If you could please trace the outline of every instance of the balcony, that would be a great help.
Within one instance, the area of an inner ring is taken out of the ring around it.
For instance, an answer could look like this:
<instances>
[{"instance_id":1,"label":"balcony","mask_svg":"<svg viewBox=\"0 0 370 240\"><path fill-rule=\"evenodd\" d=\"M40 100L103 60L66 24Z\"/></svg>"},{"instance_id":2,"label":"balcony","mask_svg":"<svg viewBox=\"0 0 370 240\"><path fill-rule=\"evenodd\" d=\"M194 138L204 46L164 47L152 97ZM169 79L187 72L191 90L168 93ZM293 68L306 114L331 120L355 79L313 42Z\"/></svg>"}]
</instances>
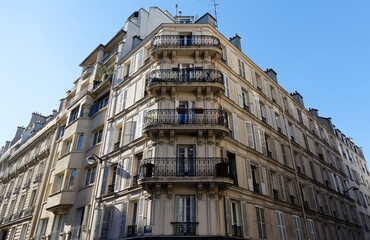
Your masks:
<instances>
[{"instance_id":1,"label":"balcony","mask_svg":"<svg viewBox=\"0 0 370 240\"><path fill-rule=\"evenodd\" d=\"M70 208L74 203L76 195L76 192L74 191L67 190L63 190L58 192L50 194L48 200L45 207L47 211L53 211L64 210Z\"/></svg>"},{"instance_id":2,"label":"balcony","mask_svg":"<svg viewBox=\"0 0 370 240\"><path fill-rule=\"evenodd\" d=\"M138 184L149 184L157 182L191 182L195 183L204 182L216 182L220 183L233 184L233 180L230 178L229 171L229 161L225 158L212 157L166 158L160 158L149 158L141 160L139 167L139 175Z\"/></svg>"},{"instance_id":3,"label":"balcony","mask_svg":"<svg viewBox=\"0 0 370 240\"><path fill-rule=\"evenodd\" d=\"M222 110L216 109L155 109L147 111L144 121L144 133L155 132L159 130L176 130L176 132L189 133L194 133L200 130L211 130L215 133L221 133L230 134L230 130L228 127L227 113Z\"/></svg>"},{"instance_id":4,"label":"balcony","mask_svg":"<svg viewBox=\"0 0 370 240\"><path fill-rule=\"evenodd\" d=\"M196 225L199 223L197 222L171 222L174 228L174 235L196 235Z\"/></svg>"},{"instance_id":5,"label":"balcony","mask_svg":"<svg viewBox=\"0 0 370 240\"><path fill-rule=\"evenodd\" d=\"M160 95L163 87L170 89L172 87L177 87L176 91L196 91L197 87L205 88L209 87L213 93L218 93L223 94L224 90L224 78L222 72L212 69L181 69L176 68L172 69L163 69L153 70L149 76L148 85L148 91L150 95Z\"/></svg>"},{"instance_id":6,"label":"balcony","mask_svg":"<svg viewBox=\"0 0 370 240\"><path fill-rule=\"evenodd\" d=\"M222 54L222 51L220 43L220 40L216 37L209 35L181 36L183 35L158 35L152 39L151 46L151 53L155 56L159 56L163 55L163 50L167 50L169 52L176 51L176 55L194 55L194 51L199 51L201 55L205 51L207 51L207 56L213 57L218 53L221 58Z\"/></svg>"}]
</instances>

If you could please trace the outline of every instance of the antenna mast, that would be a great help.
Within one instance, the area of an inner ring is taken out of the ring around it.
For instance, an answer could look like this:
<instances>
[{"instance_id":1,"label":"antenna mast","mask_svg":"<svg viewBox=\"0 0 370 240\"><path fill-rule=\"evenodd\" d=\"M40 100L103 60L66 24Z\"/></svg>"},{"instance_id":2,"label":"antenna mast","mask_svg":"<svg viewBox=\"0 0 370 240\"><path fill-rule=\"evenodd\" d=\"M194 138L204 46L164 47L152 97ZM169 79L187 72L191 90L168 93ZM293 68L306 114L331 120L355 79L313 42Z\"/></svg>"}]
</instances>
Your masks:
<instances>
[{"instance_id":1,"label":"antenna mast","mask_svg":"<svg viewBox=\"0 0 370 240\"><path fill-rule=\"evenodd\" d=\"M214 7L215 20L216 18L215 25L217 29L218 27L217 12L217 6L220 4L216 3L216 0L212 0L212 3Z\"/></svg>"}]
</instances>

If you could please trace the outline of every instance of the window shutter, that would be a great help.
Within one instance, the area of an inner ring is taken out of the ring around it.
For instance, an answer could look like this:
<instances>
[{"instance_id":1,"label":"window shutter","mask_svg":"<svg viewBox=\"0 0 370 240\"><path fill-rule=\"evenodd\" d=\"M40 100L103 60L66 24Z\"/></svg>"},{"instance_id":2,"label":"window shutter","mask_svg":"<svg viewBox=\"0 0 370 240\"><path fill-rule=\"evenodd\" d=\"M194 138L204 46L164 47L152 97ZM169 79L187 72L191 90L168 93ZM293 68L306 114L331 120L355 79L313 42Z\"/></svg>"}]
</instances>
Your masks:
<instances>
[{"instance_id":1,"label":"window shutter","mask_svg":"<svg viewBox=\"0 0 370 240\"><path fill-rule=\"evenodd\" d=\"M143 130L145 115L147 111L147 109L145 109L139 113L138 125L137 130L136 136L139 137L143 136Z\"/></svg>"},{"instance_id":2,"label":"window shutter","mask_svg":"<svg viewBox=\"0 0 370 240\"><path fill-rule=\"evenodd\" d=\"M108 131L108 137L109 135L108 140L109 138L108 143L108 148L107 146L108 151L106 152L111 152L113 148L114 132L115 128L114 127L110 127Z\"/></svg>"},{"instance_id":3,"label":"window shutter","mask_svg":"<svg viewBox=\"0 0 370 240\"><path fill-rule=\"evenodd\" d=\"M343 193L341 192L343 192L342 187L340 183L341 183L339 176L337 175L336 177L338 185L338 188L339 192Z\"/></svg>"},{"instance_id":4,"label":"window shutter","mask_svg":"<svg viewBox=\"0 0 370 240\"><path fill-rule=\"evenodd\" d=\"M238 124L238 119L235 113L232 113L233 127L233 135L235 140L239 141L239 137Z\"/></svg>"},{"instance_id":5,"label":"window shutter","mask_svg":"<svg viewBox=\"0 0 370 240\"><path fill-rule=\"evenodd\" d=\"M268 184L269 194L272 198L273 196L273 186L271 176L271 170L267 168L266 169L266 173Z\"/></svg>"},{"instance_id":6,"label":"window shutter","mask_svg":"<svg viewBox=\"0 0 370 240\"><path fill-rule=\"evenodd\" d=\"M278 126L276 118L276 116L275 112L273 108L271 108L271 116L273 124L273 126L276 131L278 131Z\"/></svg>"},{"instance_id":7,"label":"window shutter","mask_svg":"<svg viewBox=\"0 0 370 240\"><path fill-rule=\"evenodd\" d=\"M104 195L106 191L107 180L109 171L110 166L109 168L109 166L105 166L103 172L102 182L101 189L101 195ZM99 179L96 180L99 181Z\"/></svg>"},{"instance_id":8,"label":"window shutter","mask_svg":"<svg viewBox=\"0 0 370 240\"><path fill-rule=\"evenodd\" d=\"M254 87L257 88L257 84L255 70L254 69L250 70L252 71L252 82Z\"/></svg>"},{"instance_id":9,"label":"window shutter","mask_svg":"<svg viewBox=\"0 0 370 240\"><path fill-rule=\"evenodd\" d=\"M292 134L291 133L289 124L287 119L285 119L287 130L287 134L289 135L287 135L289 139L291 138Z\"/></svg>"},{"instance_id":10,"label":"window shutter","mask_svg":"<svg viewBox=\"0 0 370 240\"><path fill-rule=\"evenodd\" d=\"M296 231L297 239L298 240L303 240L302 229L300 221L299 216L293 215L293 218Z\"/></svg>"},{"instance_id":11,"label":"window shutter","mask_svg":"<svg viewBox=\"0 0 370 240\"><path fill-rule=\"evenodd\" d=\"M267 82L265 82L266 84L267 95L270 100L272 100L272 98L271 85Z\"/></svg>"},{"instance_id":12,"label":"window shutter","mask_svg":"<svg viewBox=\"0 0 370 240\"><path fill-rule=\"evenodd\" d=\"M262 153L267 156L267 148L265 134L263 130L261 130L259 131L260 135L262 149Z\"/></svg>"},{"instance_id":13,"label":"window shutter","mask_svg":"<svg viewBox=\"0 0 370 240\"><path fill-rule=\"evenodd\" d=\"M131 156L125 159L125 167L126 165L124 177L125 185L124 187L125 189L129 187L131 182L132 165L132 156Z\"/></svg>"},{"instance_id":14,"label":"window shutter","mask_svg":"<svg viewBox=\"0 0 370 240\"><path fill-rule=\"evenodd\" d=\"M130 76L135 72L136 68L135 69L136 61L136 54L132 57L129 71L129 76Z\"/></svg>"},{"instance_id":15,"label":"window shutter","mask_svg":"<svg viewBox=\"0 0 370 240\"><path fill-rule=\"evenodd\" d=\"M240 84L236 84L237 88L237 95L238 103L241 108L244 108L243 100L242 95L242 89Z\"/></svg>"},{"instance_id":16,"label":"window shutter","mask_svg":"<svg viewBox=\"0 0 370 240\"><path fill-rule=\"evenodd\" d=\"M246 133L247 141L247 145L252 148L254 148L254 144L253 135L252 125L251 122L247 121L245 121Z\"/></svg>"},{"instance_id":17,"label":"window shutter","mask_svg":"<svg viewBox=\"0 0 370 240\"><path fill-rule=\"evenodd\" d=\"M277 159L275 147L275 141L273 137L270 137L270 142L269 144L272 155L272 158L276 160Z\"/></svg>"},{"instance_id":18,"label":"window shutter","mask_svg":"<svg viewBox=\"0 0 370 240\"><path fill-rule=\"evenodd\" d=\"M287 135L286 130L285 124L283 116L280 115L281 127L282 133L285 135Z\"/></svg>"},{"instance_id":19,"label":"window shutter","mask_svg":"<svg viewBox=\"0 0 370 240\"><path fill-rule=\"evenodd\" d=\"M108 237L109 233L109 229L111 214L112 206L105 205L103 209L103 219L101 228L100 239L103 239Z\"/></svg>"},{"instance_id":20,"label":"window shutter","mask_svg":"<svg viewBox=\"0 0 370 240\"><path fill-rule=\"evenodd\" d=\"M257 116L259 120L262 120L262 115L261 108L260 104L259 99L258 97L255 97L255 99L257 110Z\"/></svg>"},{"instance_id":21,"label":"window shutter","mask_svg":"<svg viewBox=\"0 0 370 240\"><path fill-rule=\"evenodd\" d=\"M262 76L260 77L261 83L262 92L267 95L266 86L264 78Z\"/></svg>"},{"instance_id":22,"label":"window shutter","mask_svg":"<svg viewBox=\"0 0 370 240\"><path fill-rule=\"evenodd\" d=\"M142 99L145 95L146 87L146 80L145 76L143 76L141 82L142 86L141 84L141 97Z\"/></svg>"},{"instance_id":23,"label":"window shutter","mask_svg":"<svg viewBox=\"0 0 370 240\"><path fill-rule=\"evenodd\" d=\"M253 125L254 135L255 144L256 148L255 149L260 152L262 153L261 143L259 131L258 127Z\"/></svg>"},{"instance_id":24,"label":"window shutter","mask_svg":"<svg viewBox=\"0 0 370 240\"><path fill-rule=\"evenodd\" d=\"M128 203L126 202L125 201L122 205L121 224L120 222L120 239L121 239L125 238L126 234L127 215L128 211Z\"/></svg>"},{"instance_id":25,"label":"window shutter","mask_svg":"<svg viewBox=\"0 0 370 240\"><path fill-rule=\"evenodd\" d=\"M239 75L242 76L242 70L241 61L238 57L238 65L239 71Z\"/></svg>"},{"instance_id":26,"label":"window shutter","mask_svg":"<svg viewBox=\"0 0 370 240\"><path fill-rule=\"evenodd\" d=\"M249 229L247 209L247 203L243 201L241 201L241 206L242 222L243 232L244 238L248 238L249 236Z\"/></svg>"},{"instance_id":27,"label":"window shutter","mask_svg":"<svg viewBox=\"0 0 370 240\"><path fill-rule=\"evenodd\" d=\"M284 191L285 193L283 182L283 178L281 174L277 174L277 176L278 180L277 178L279 185L279 195L280 199L284 201L286 200L285 195Z\"/></svg>"},{"instance_id":28,"label":"window shutter","mask_svg":"<svg viewBox=\"0 0 370 240\"><path fill-rule=\"evenodd\" d=\"M225 82L224 80L225 90L225 96L229 98L230 98L230 94L229 83L229 78L225 75L224 74L224 78Z\"/></svg>"},{"instance_id":29,"label":"window shutter","mask_svg":"<svg viewBox=\"0 0 370 240\"><path fill-rule=\"evenodd\" d=\"M285 188L286 198L289 203L290 199L289 201L290 198L290 194L291 196L289 185L288 180L286 176L283 176L284 184Z\"/></svg>"},{"instance_id":30,"label":"window shutter","mask_svg":"<svg viewBox=\"0 0 370 240\"><path fill-rule=\"evenodd\" d=\"M296 199L295 203L299 206L300 206L300 202L298 192L297 186L297 182L294 180L292 180L293 189L295 198Z\"/></svg>"},{"instance_id":31,"label":"window shutter","mask_svg":"<svg viewBox=\"0 0 370 240\"><path fill-rule=\"evenodd\" d=\"M226 225L226 232L228 236L232 236L232 226L231 211L231 203L230 198L226 197L225 198L225 209Z\"/></svg>"},{"instance_id":32,"label":"window shutter","mask_svg":"<svg viewBox=\"0 0 370 240\"><path fill-rule=\"evenodd\" d=\"M299 140L296 128L294 124L292 124L293 132L294 134L295 142L299 144Z\"/></svg>"},{"instance_id":33,"label":"window shutter","mask_svg":"<svg viewBox=\"0 0 370 240\"><path fill-rule=\"evenodd\" d=\"M141 48L138 53L137 68L138 69L140 69L142 67L143 63L143 58L144 48Z\"/></svg>"},{"instance_id":34,"label":"window shutter","mask_svg":"<svg viewBox=\"0 0 370 240\"><path fill-rule=\"evenodd\" d=\"M251 191L253 191L254 187L253 189L253 181L252 177L251 164L249 159L246 159L246 169L247 177L248 189Z\"/></svg>"},{"instance_id":35,"label":"window shutter","mask_svg":"<svg viewBox=\"0 0 370 240\"><path fill-rule=\"evenodd\" d=\"M124 132L123 145L126 145L130 143L134 138L135 134L136 122L131 120L132 121L127 121L126 124L125 130Z\"/></svg>"},{"instance_id":36,"label":"window shutter","mask_svg":"<svg viewBox=\"0 0 370 240\"><path fill-rule=\"evenodd\" d=\"M100 231L101 223L103 219L102 218L102 214L103 210L104 209L100 208L96 211L98 211L96 221L94 235L94 240L98 240L100 236Z\"/></svg>"},{"instance_id":37,"label":"window shutter","mask_svg":"<svg viewBox=\"0 0 370 240\"><path fill-rule=\"evenodd\" d=\"M138 236L142 235L143 230L144 218L144 201L145 203L144 197L140 197L138 205L138 223L137 228Z\"/></svg>"},{"instance_id":38,"label":"window shutter","mask_svg":"<svg viewBox=\"0 0 370 240\"><path fill-rule=\"evenodd\" d=\"M254 95L250 92L248 92L249 102L249 111L255 116L256 116L256 112L254 99Z\"/></svg>"},{"instance_id":39,"label":"window shutter","mask_svg":"<svg viewBox=\"0 0 370 240\"><path fill-rule=\"evenodd\" d=\"M270 109L267 105L266 103L265 106L267 120L267 122L270 126L274 126L272 124L271 113Z\"/></svg>"},{"instance_id":40,"label":"window shutter","mask_svg":"<svg viewBox=\"0 0 370 240\"><path fill-rule=\"evenodd\" d=\"M264 174L265 170L264 172L264 167L260 165L258 166L259 172L260 182L262 193L262 194L266 195L266 191L265 180Z\"/></svg>"},{"instance_id":41,"label":"window shutter","mask_svg":"<svg viewBox=\"0 0 370 240\"><path fill-rule=\"evenodd\" d=\"M123 161L122 159L118 161L116 173L115 180L114 192L119 191L121 190L121 184L123 172Z\"/></svg>"}]
</instances>

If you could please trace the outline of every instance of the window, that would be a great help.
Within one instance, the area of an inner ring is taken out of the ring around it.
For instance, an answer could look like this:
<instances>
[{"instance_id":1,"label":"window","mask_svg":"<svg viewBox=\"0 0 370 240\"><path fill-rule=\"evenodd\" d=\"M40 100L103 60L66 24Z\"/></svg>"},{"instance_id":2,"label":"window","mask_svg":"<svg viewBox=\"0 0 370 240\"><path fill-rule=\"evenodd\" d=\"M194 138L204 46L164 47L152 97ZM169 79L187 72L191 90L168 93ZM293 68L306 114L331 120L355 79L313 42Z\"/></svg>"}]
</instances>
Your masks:
<instances>
[{"instance_id":1,"label":"window","mask_svg":"<svg viewBox=\"0 0 370 240\"><path fill-rule=\"evenodd\" d=\"M78 136L78 140L76 148L76 151L81 151L82 144L83 140L83 134Z\"/></svg>"},{"instance_id":2,"label":"window","mask_svg":"<svg viewBox=\"0 0 370 240\"><path fill-rule=\"evenodd\" d=\"M181 196L176 196L176 201L177 205L176 212L176 216L177 222L195 222L195 215L196 217L195 210L195 196L193 195L183 195Z\"/></svg>"},{"instance_id":3,"label":"window","mask_svg":"<svg viewBox=\"0 0 370 240\"><path fill-rule=\"evenodd\" d=\"M282 156L284 165L288 165L287 157L285 149L285 145L282 143L280 144L281 148Z\"/></svg>"},{"instance_id":4,"label":"window","mask_svg":"<svg viewBox=\"0 0 370 240\"><path fill-rule=\"evenodd\" d=\"M235 226L240 226L240 219L239 215L240 211L240 208L238 203L234 201L231 202L232 212L231 210L232 218L232 225Z\"/></svg>"},{"instance_id":5,"label":"window","mask_svg":"<svg viewBox=\"0 0 370 240\"><path fill-rule=\"evenodd\" d=\"M109 93L106 95L105 95L94 102L90 110L89 116L91 117L96 113L107 106L109 101Z\"/></svg>"},{"instance_id":6,"label":"window","mask_svg":"<svg viewBox=\"0 0 370 240\"><path fill-rule=\"evenodd\" d=\"M125 109L127 100L127 95L128 89L126 89L119 95L118 104L118 112L119 112Z\"/></svg>"},{"instance_id":7,"label":"window","mask_svg":"<svg viewBox=\"0 0 370 240\"><path fill-rule=\"evenodd\" d=\"M16 227L12 227L11 230L9 237L9 240L14 240L15 239Z\"/></svg>"},{"instance_id":8,"label":"window","mask_svg":"<svg viewBox=\"0 0 370 240\"><path fill-rule=\"evenodd\" d=\"M70 140L72 139L68 140L65 142L64 153L65 154L69 153L71 149L72 140Z\"/></svg>"},{"instance_id":9,"label":"window","mask_svg":"<svg viewBox=\"0 0 370 240\"><path fill-rule=\"evenodd\" d=\"M23 210L26 198L26 195L25 194L21 196L20 201L18 205L18 209L17 212L19 213Z\"/></svg>"},{"instance_id":10,"label":"window","mask_svg":"<svg viewBox=\"0 0 370 240\"><path fill-rule=\"evenodd\" d=\"M62 190L63 179L64 177L64 173L62 173L55 176L54 191L55 192L57 192Z\"/></svg>"},{"instance_id":11,"label":"window","mask_svg":"<svg viewBox=\"0 0 370 240\"><path fill-rule=\"evenodd\" d=\"M256 211L256 216L257 220L258 230L259 239L263 240L267 239L266 225L265 221L264 210L262 207L257 206L255 207Z\"/></svg>"},{"instance_id":12,"label":"window","mask_svg":"<svg viewBox=\"0 0 370 240\"><path fill-rule=\"evenodd\" d=\"M239 74L242 78L246 79L245 70L244 62L242 61L240 60L242 59L238 59L239 73Z\"/></svg>"},{"instance_id":13,"label":"window","mask_svg":"<svg viewBox=\"0 0 370 240\"><path fill-rule=\"evenodd\" d=\"M26 235L27 227L27 223L25 224L23 224L21 229L21 233L20 234L19 239L25 239Z\"/></svg>"},{"instance_id":14,"label":"window","mask_svg":"<svg viewBox=\"0 0 370 240\"><path fill-rule=\"evenodd\" d=\"M53 226L53 230L51 235L51 239L58 239L59 235L59 233L63 231L65 224L66 218L66 214L60 215L59 214L55 216L54 224Z\"/></svg>"},{"instance_id":15,"label":"window","mask_svg":"<svg viewBox=\"0 0 370 240\"><path fill-rule=\"evenodd\" d=\"M104 97L103 98L98 100L97 103L97 107L98 105L97 111L98 111L107 106L109 101L109 95L108 95Z\"/></svg>"},{"instance_id":16,"label":"window","mask_svg":"<svg viewBox=\"0 0 370 240\"><path fill-rule=\"evenodd\" d=\"M34 205L34 204L36 200L36 190L33 190L31 193L31 195L29 203L29 207L35 206Z\"/></svg>"},{"instance_id":17,"label":"window","mask_svg":"<svg viewBox=\"0 0 370 240\"><path fill-rule=\"evenodd\" d=\"M65 128L65 124L63 125L59 128L58 137L57 139L60 139L64 134Z\"/></svg>"},{"instance_id":18,"label":"window","mask_svg":"<svg viewBox=\"0 0 370 240\"><path fill-rule=\"evenodd\" d=\"M73 189L75 179L76 175L76 169L72 169L70 173L69 180L68 184L67 189Z\"/></svg>"},{"instance_id":19,"label":"window","mask_svg":"<svg viewBox=\"0 0 370 240\"><path fill-rule=\"evenodd\" d=\"M69 123L70 123L76 119L77 119L79 110L79 106L78 106L72 110L70 114Z\"/></svg>"},{"instance_id":20,"label":"window","mask_svg":"<svg viewBox=\"0 0 370 240\"><path fill-rule=\"evenodd\" d=\"M135 226L137 225L138 209L138 201L134 201L136 202L130 203L132 204L131 207L132 205L131 212L131 224L129 225Z\"/></svg>"},{"instance_id":21,"label":"window","mask_svg":"<svg viewBox=\"0 0 370 240\"><path fill-rule=\"evenodd\" d=\"M247 142L247 146L252 147L250 148L254 148L254 144L253 133L252 126L251 122L247 121L245 121L246 133Z\"/></svg>"},{"instance_id":22,"label":"window","mask_svg":"<svg viewBox=\"0 0 370 240\"><path fill-rule=\"evenodd\" d=\"M299 216L293 215L293 218L296 231L297 240L301 240L305 239L303 237L302 227L301 225Z\"/></svg>"},{"instance_id":23,"label":"window","mask_svg":"<svg viewBox=\"0 0 370 240\"><path fill-rule=\"evenodd\" d=\"M87 185L91 184L95 182L96 166L94 166L90 168L87 171L85 182L85 185Z\"/></svg>"},{"instance_id":24,"label":"window","mask_svg":"<svg viewBox=\"0 0 370 240\"><path fill-rule=\"evenodd\" d=\"M225 93L224 93L226 97L230 98L230 92L229 83L229 79L225 74L224 78L225 76L224 81L225 89Z\"/></svg>"},{"instance_id":25,"label":"window","mask_svg":"<svg viewBox=\"0 0 370 240\"><path fill-rule=\"evenodd\" d=\"M35 240L37 240L41 239L42 236L45 236L47 226L48 222L48 219L40 219L40 222L36 233Z\"/></svg>"},{"instance_id":26,"label":"window","mask_svg":"<svg viewBox=\"0 0 370 240\"><path fill-rule=\"evenodd\" d=\"M279 211L275 211L277 220L278 227L279 233L279 239L281 240L285 240L287 239L285 225L284 216L283 212Z\"/></svg>"},{"instance_id":27,"label":"window","mask_svg":"<svg viewBox=\"0 0 370 240\"><path fill-rule=\"evenodd\" d=\"M14 211L16 200L17 199L13 199L10 204L9 210L7 216L10 217L11 217Z\"/></svg>"},{"instance_id":28,"label":"window","mask_svg":"<svg viewBox=\"0 0 370 240\"><path fill-rule=\"evenodd\" d=\"M101 142L102 138L102 135L103 129L98 130L100 131L95 132L93 140L93 145L95 145Z\"/></svg>"},{"instance_id":29,"label":"window","mask_svg":"<svg viewBox=\"0 0 370 240\"><path fill-rule=\"evenodd\" d=\"M311 237L312 240L318 240L316 233L315 227L314 225L314 221L310 219L307 219L309 227L309 230Z\"/></svg>"}]
</instances>

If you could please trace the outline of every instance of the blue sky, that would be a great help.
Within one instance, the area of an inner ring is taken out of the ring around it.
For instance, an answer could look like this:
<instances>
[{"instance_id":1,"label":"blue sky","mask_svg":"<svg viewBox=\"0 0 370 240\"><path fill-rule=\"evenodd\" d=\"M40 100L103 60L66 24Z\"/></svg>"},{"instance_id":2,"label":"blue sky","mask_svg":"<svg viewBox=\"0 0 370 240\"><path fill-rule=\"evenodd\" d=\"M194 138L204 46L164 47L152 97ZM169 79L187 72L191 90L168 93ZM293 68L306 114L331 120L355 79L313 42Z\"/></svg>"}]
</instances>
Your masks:
<instances>
[{"instance_id":1,"label":"blue sky","mask_svg":"<svg viewBox=\"0 0 370 240\"><path fill-rule=\"evenodd\" d=\"M366 156L370 159L369 128L367 121L370 117L369 104L369 83L367 74L370 67L370 17L368 13L370 1L315 0L307 1L246 0L234 1L218 0L218 13L219 31L228 38L238 33L241 37L243 52L263 69L272 67L278 74L279 83L289 92L297 91L303 96L306 108L317 108L321 116L333 118L333 123L348 136L352 137L357 145L363 147ZM5 0L0 2L0 59L2 116L0 120L0 145L13 138L17 126L27 125L32 112L37 111L46 115L58 107L58 102L73 85L73 81L81 74L79 63L100 43L104 44L120 30L129 14L141 7L157 6L174 14L176 2L184 15L195 15L201 16L208 11L213 14L214 10L210 0L177 0L95 1L80 0L46 1Z\"/></svg>"}]
</instances>

